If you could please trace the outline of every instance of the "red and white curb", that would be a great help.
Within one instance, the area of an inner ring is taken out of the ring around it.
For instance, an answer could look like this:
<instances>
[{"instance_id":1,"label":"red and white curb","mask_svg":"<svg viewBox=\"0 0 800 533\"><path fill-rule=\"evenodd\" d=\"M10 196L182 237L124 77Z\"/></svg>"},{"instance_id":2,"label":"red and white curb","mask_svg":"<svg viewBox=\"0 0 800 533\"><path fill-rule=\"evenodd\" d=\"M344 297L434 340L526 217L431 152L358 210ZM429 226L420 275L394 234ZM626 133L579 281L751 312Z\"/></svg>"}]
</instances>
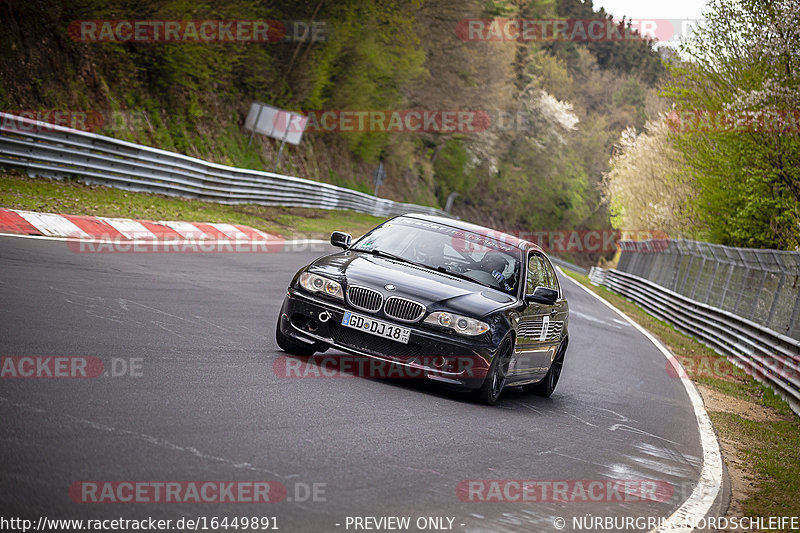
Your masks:
<instances>
[{"instance_id":1,"label":"red and white curb","mask_svg":"<svg viewBox=\"0 0 800 533\"><path fill-rule=\"evenodd\" d=\"M90 253L99 252L270 252L312 250L322 249L326 241L304 239L288 240L245 225L221 223L194 223L179 221L154 221L45 213L0 208L0 235L66 240L73 251Z\"/></svg>"}]
</instances>

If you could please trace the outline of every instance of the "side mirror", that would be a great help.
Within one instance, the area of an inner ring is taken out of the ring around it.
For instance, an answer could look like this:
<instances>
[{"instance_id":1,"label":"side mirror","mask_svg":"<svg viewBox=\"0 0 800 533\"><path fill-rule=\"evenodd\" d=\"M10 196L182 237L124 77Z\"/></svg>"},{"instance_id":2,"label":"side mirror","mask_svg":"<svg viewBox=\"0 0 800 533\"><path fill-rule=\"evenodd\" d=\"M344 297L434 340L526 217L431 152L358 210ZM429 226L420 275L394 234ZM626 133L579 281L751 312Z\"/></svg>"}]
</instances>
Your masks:
<instances>
[{"instance_id":1,"label":"side mirror","mask_svg":"<svg viewBox=\"0 0 800 533\"><path fill-rule=\"evenodd\" d=\"M558 292L555 290L541 286L535 288L534 292L525 296L525 301L529 303L538 303L548 305L554 305L558 298Z\"/></svg>"},{"instance_id":2,"label":"side mirror","mask_svg":"<svg viewBox=\"0 0 800 533\"><path fill-rule=\"evenodd\" d=\"M344 232L334 231L331 236L330 243L331 245L345 249L347 249L350 247L352 240L352 236L349 234Z\"/></svg>"}]
</instances>

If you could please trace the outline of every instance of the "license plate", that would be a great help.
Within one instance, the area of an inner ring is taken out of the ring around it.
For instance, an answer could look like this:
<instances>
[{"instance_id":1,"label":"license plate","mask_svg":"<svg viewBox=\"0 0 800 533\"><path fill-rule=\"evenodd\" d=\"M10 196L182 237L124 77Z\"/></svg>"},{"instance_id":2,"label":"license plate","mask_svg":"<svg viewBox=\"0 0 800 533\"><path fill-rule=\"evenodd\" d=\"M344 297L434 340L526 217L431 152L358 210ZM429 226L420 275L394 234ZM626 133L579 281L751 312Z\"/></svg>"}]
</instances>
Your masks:
<instances>
[{"instance_id":1,"label":"license plate","mask_svg":"<svg viewBox=\"0 0 800 533\"><path fill-rule=\"evenodd\" d=\"M344 315L341 325L380 337L406 344L408 343L411 330L410 329L397 326L371 318L357 315L347 311Z\"/></svg>"}]
</instances>

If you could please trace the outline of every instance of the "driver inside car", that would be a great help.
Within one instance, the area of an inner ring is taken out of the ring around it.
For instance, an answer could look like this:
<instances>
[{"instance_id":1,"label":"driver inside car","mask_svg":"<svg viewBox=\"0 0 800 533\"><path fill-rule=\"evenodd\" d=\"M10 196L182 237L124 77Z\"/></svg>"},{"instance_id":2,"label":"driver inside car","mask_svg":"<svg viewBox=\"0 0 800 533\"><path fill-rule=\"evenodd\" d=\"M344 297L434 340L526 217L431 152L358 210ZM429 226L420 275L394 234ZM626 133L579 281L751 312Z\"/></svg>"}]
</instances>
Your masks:
<instances>
[{"instance_id":1,"label":"driver inside car","mask_svg":"<svg viewBox=\"0 0 800 533\"><path fill-rule=\"evenodd\" d=\"M508 279L504 274L508 266L507 260L500 254L495 252L489 251L482 260L482 264L486 270L490 271L494 279L497 280L499 286L504 290L509 291L513 289L513 286L508 282L513 280Z\"/></svg>"}]
</instances>

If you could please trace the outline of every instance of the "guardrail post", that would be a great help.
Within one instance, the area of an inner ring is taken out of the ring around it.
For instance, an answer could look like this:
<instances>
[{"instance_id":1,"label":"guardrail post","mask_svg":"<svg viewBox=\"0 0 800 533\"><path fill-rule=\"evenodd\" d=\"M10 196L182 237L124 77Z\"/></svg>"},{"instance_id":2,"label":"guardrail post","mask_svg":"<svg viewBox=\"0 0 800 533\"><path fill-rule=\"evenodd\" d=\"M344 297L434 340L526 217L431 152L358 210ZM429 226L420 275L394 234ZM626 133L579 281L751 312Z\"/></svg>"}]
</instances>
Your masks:
<instances>
[{"instance_id":1,"label":"guardrail post","mask_svg":"<svg viewBox=\"0 0 800 533\"><path fill-rule=\"evenodd\" d=\"M767 327L771 327L772 322L776 311L779 298L785 282L786 274L785 272L782 272L778 285L777 289L774 295L767 319L766 324Z\"/></svg>"},{"instance_id":2,"label":"guardrail post","mask_svg":"<svg viewBox=\"0 0 800 533\"><path fill-rule=\"evenodd\" d=\"M764 271L760 282L755 294L754 302L752 308L751 315L756 322L760 322L755 318L757 317L758 305L768 276L770 271L770 265L764 260L761 259L764 252L756 252L755 255L760 267ZM773 295L773 301L777 300L777 293Z\"/></svg>"},{"instance_id":3,"label":"guardrail post","mask_svg":"<svg viewBox=\"0 0 800 533\"><path fill-rule=\"evenodd\" d=\"M731 311L735 314L738 308L742 298L749 274L750 268L748 267L744 257L740 250L734 248L738 254L742 262L742 267L745 271L740 286L735 303Z\"/></svg>"},{"instance_id":4,"label":"guardrail post","mask_svg":"<svg viewBox=\"0 0 800 533\"><path fill-rule=\"evenodd\" d=\"M790 336L796 324L797 324L798 316L800 313L800 298L798 298L795 303L790 321L789 322L789 331L787 332Z\"/></svg>"},{"instance_id":5,"label":"guardrail post","mask_svg":"<svg viewBox=\"0 0 800 533\"><path fill-rule=\"evenodd\" d=\"M787 270L776 251L772 251L773 258L781 271L781 276L776 290L773 296L772 304L771 304L766 323L767 327L771 327L777 307L780 293L781 294L786 278Z\"/></svg>"},{"instance_id":6,"label":"guardrail post","mask_svg":"<svg viewBox=\"0 0 800 533\"><path fill-rule=\"evenodd\" d=\"M731 261L727 264L729 264L729 268L723 288L719 305L720 309L724 309L725 298L728 291L731 279L734 271L736 267L735 263Z\"/></svg>"},{"instance_id":7,"label":"guardrail post","mask_svg":"<svg viewBox=\"0 0 800 533\"><path fill-rule=\"evenodd\" d=\"M709 301L711 292L716 280L716 275L718 270L719 264L719 260L717 260L715 255L715 260L709 282L703 302L707 304Z\"/></svg>"},{"instance_id":8,"label":"guardrail post","mask_svg":"<svg viewBox=\"0 0 800 533\"><path fill-rule=\"evenodd\" d=\"M751 314L752 318L757 322L756 318L757 314L759 299L760 301L760 296L765 284L766 280L768 276L768 271L764 270L761 280L755 294L754 302L752 307Z\"/></svg>"},{"instance_id":9,"label":"guardrail post","mask_svg":"<svg viewBox=\"0 0 800 533\"><path fill-rule=\"evenodd\" d=\"M684 294L684 290L687 282L690 275L691 269L692 264L695 258L695 257L691 250L689 252L689 260L686 267L686 271L682 282L679 290L677 290L680 294Z\"/></svg>"},{"instance_id":10,"label":"guardrail post","mask_svg":"<svg viewBox=\"0 0 800 533\"><path fill-rule=\"evenodd\" d=\"M683 253L680 246L677 241L675 241L676 255L672 270L672 274L667 287L677 292L677 288L679 275L680 271L680 265L682 261L683 257Z\"/></svg>"},{"instance_id":11,"label":"guardrail post","mask_svg":"<svg viewBox=\"0 0 800 533\"><path fill-rule=\"evenodd\" d=\"M700 277L701 279L706 264L706 260L703 256L700 268L694 282L690 297L690 298L695 299L695 294L699 283Z\"/></svg>"}]
</instances>

